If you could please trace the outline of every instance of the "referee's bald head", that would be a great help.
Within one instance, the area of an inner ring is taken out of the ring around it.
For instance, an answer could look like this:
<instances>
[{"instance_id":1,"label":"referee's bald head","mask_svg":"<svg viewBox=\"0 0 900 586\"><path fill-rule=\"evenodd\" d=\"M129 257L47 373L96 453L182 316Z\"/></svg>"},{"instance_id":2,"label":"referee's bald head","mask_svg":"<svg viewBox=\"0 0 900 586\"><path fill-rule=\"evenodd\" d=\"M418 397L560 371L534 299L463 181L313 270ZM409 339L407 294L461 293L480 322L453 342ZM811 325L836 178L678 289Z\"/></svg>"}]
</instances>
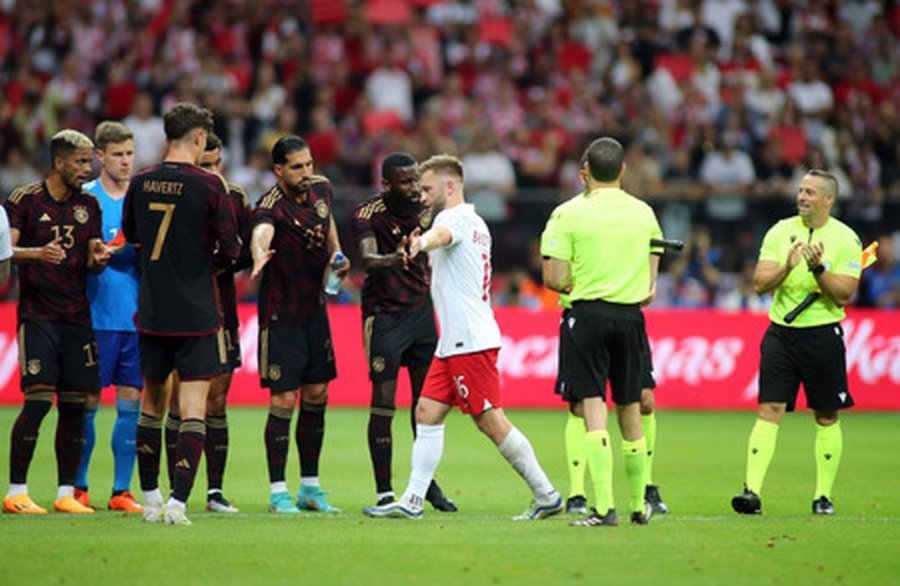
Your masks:
<instances>
[{"instance_id":1,"label":"referee's bald head","mask_svg":"<svg viewBox=\"0 0 900 586\"><path fill-rule=\"evenodd\" d=\"M625 158L624 148L620 142L610 137L603 137L595 140L590 144L583 155L582 160L587 163L591 178L599 182L607 183L615 181L619 178Z\"/></svg>"}]
</instances>

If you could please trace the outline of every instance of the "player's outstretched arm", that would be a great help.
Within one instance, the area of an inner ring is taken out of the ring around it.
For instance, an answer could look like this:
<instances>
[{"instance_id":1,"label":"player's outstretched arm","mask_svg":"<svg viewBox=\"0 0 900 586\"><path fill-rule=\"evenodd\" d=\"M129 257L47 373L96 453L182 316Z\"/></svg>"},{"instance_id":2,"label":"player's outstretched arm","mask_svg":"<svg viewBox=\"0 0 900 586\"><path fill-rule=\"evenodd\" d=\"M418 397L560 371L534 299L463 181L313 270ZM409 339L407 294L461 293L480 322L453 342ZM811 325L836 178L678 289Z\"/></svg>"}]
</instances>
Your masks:
<instances>
[{"instance_id":1,"label":"player's outstretched arm","mask_svg":"<svg viewBox=\"0 0 900 586\"><path fill-rule=\"evenodd\" d=\"M383 254L378 253L376 237L372 236L367 236L360 239L359 244L359 252L363 267L367 273L384 269L398 267L407 268L409 255L408 250L409 240L408 236L404 236L395 251L391 253Z\"/></svg>"},{"instance_id":2,"label":"player's outstretched arm","mask_svg":"<svg viewBox=\"0 0 900 586\"><path fill-rule=\"evenodd\" d=\"M268 223L260 223L254 227L251 238L251 243L250 248L253 261L253 266L251 274L251 278L255 279L260 275L263 269L275 253L270 247L274 236L275 230L273 225Z\"/></svg>"},{"instance_id":3,"label":"player's outstretched arm","mask_svg":"<svg viewBox=\"0 0 900 586\"><path fill-rule=\"evenodd\" d=\"M108 246L100 238L93 238L88 241L88 257L87 268L92 271L98 273L103 271L109 263L112 253L112 249Z\"/></svg>"},{"instance_id":4,"label":"player's outstretched arm","mask_svg":"<svg viewBox=\"0 0 900 586\"><path fill-rule=\"evenodd\" d=\"M449 229L444 226L435 226L424 233L417 227L409 236L409 255L410 259L414 258L421 252L428 252L437 248L449 245L452 241L452 234Z\"/></svg>"}]
</instances>

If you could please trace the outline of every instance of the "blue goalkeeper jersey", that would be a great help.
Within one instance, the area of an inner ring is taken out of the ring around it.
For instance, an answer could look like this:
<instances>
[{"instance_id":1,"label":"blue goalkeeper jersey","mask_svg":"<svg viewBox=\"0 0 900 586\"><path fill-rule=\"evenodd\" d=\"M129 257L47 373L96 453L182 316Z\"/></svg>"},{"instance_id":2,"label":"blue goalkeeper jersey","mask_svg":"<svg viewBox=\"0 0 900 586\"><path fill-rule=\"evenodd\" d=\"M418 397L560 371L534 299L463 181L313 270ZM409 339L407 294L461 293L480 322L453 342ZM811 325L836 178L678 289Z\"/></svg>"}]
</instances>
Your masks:
<instances>
[{"instance_id":1,"label":"blue goalkeeper jersey","mask_svg":"<svg viewBox=\"0 0 900 586\"><path fill-rule=\"evenodd\" d=\"M122 251L112 256L106 269L98 274L88 273L87 282L87 293L90 303L93 326L95 330L115 331L135 331L134 316L137 310L137 301L139 285L138 255L130 244L126 244ZM102 220L103 240L108 243L120 235L124 197L117 200L110 197L105 191L98 178L83 185L84 191L95 196L99 202L102 212Z\"/></svg>"}]
</instances>

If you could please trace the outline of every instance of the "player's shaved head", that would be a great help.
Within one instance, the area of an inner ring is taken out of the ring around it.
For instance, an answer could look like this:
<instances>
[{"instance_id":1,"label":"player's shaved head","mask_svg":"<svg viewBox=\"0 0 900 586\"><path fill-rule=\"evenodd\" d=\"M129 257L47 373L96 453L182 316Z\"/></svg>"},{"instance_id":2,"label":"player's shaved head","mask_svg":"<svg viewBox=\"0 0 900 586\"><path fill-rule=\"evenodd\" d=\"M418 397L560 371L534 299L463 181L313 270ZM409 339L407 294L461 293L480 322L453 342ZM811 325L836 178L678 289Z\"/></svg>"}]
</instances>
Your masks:
<instances>
[{"instance_id":1,"label":"player's shaved head","mask_svg":"<svg viewBox=\"0 0 900 586\"><path fill-rule=\"evenodd\" d=\"M395 169L405 168L414 166L418 163L413 156L408 153L399 151L397 152L393 152L386 156L382 164L381 169L382 177L386 179Z\"/></svg>"}]
</instances>

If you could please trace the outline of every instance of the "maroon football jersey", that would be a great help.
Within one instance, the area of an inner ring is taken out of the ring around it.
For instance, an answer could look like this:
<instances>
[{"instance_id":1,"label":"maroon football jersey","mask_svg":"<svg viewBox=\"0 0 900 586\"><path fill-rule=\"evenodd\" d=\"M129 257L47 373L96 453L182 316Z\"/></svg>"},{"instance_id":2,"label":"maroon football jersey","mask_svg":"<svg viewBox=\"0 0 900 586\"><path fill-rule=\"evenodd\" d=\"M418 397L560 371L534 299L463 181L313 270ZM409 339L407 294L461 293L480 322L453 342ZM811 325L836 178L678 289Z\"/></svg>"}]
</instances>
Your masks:
<instances>
[{"instance_id":1,"label":"maroon football jersey","mask_svg":"<svg viewBox=\"0 0 900 586\"><path fill-rule=\"evenodd\" d=\"M232 212L237 221L238 231L242 244L241 254L237 262L231 270L225 270L217 273L217 282L219 290L219 296L220 310L222 314L223 324L226 329L234 329L238 327L237 303L234 273L250 266L249 259L249 244L252 228L252 212L245 192L242 187L232 182L228 182L228 201L232 208Z\"/></svg>"},{"instance_id":2,"label":"maroon football jersey","mask_svg":"<svg viewBox=\"0 0 900 586\"><path fill-rule=\"evenodd\" d=\"M223 265L237 258L240 251L237 229L223 181L220 177L190 163L164 162L141 171L131 180L124 202L122 228L127 241L139 245L141 276L136 323L139 332L160 335L207 335L216 331L221 325L214 275L217 269L215 250Z\"/></svg>"},{"instance_id":3,"label":"maroon football jersey","mask_svg":"<svg viewBox=\"0 0 900 586\"><path fill-rule=\"evenodd\" d=\"M427 254L421 254L408 263L408 268L397 267L377 270L367 273L362 292L362 308L364 317L384 313L393 313L418 308L428 301L430 293L430 271ZM363 201L354 212L353 226L357 244L365 237L375 237L378 254L387 254L395 252L403 237L408 235L417 227L425 230L430 223L431 215L422 205L403 214L391 210L384 194L376 194Z\"/></svg>"},{"instance_id":4,"label":"maroon football jersey","mask_svg":"<svg viewBox=\"0 0 900 586\"><path fill-rule=\"evenodd\" d=\"M71 195L68 200L60 202L51 198L45 182L24 185L13 191L5 204L11 228L19 230L20 234L17 246L40 248L57 238L66 255L65 259L59 266L40 261L19 264L20 298L18 306L18 318L58 321L91 327L90 307L86 294L86 276L89 256L88 243L90 239L102 239L102 219L100 205L94 196L80 191Z\"/></svg>"},{"instance_id":5,"label":"maroon football jersey","mask_svg":"<svg viewBox=\"0 0 900 586\"><path fill-rule=\"evenodd\" d=\"M315 174L305 202L298 201L285 194L277 184L260 199L254 214L254 225L270 223L276 230L270 247L276 252L263 270L258 301L259 327L267 327L272 321L295 326L303 326L324 304L323 279L330 257L328 246L332 209L332 187L327 178Z\"/></svg>"}]
</instances>

